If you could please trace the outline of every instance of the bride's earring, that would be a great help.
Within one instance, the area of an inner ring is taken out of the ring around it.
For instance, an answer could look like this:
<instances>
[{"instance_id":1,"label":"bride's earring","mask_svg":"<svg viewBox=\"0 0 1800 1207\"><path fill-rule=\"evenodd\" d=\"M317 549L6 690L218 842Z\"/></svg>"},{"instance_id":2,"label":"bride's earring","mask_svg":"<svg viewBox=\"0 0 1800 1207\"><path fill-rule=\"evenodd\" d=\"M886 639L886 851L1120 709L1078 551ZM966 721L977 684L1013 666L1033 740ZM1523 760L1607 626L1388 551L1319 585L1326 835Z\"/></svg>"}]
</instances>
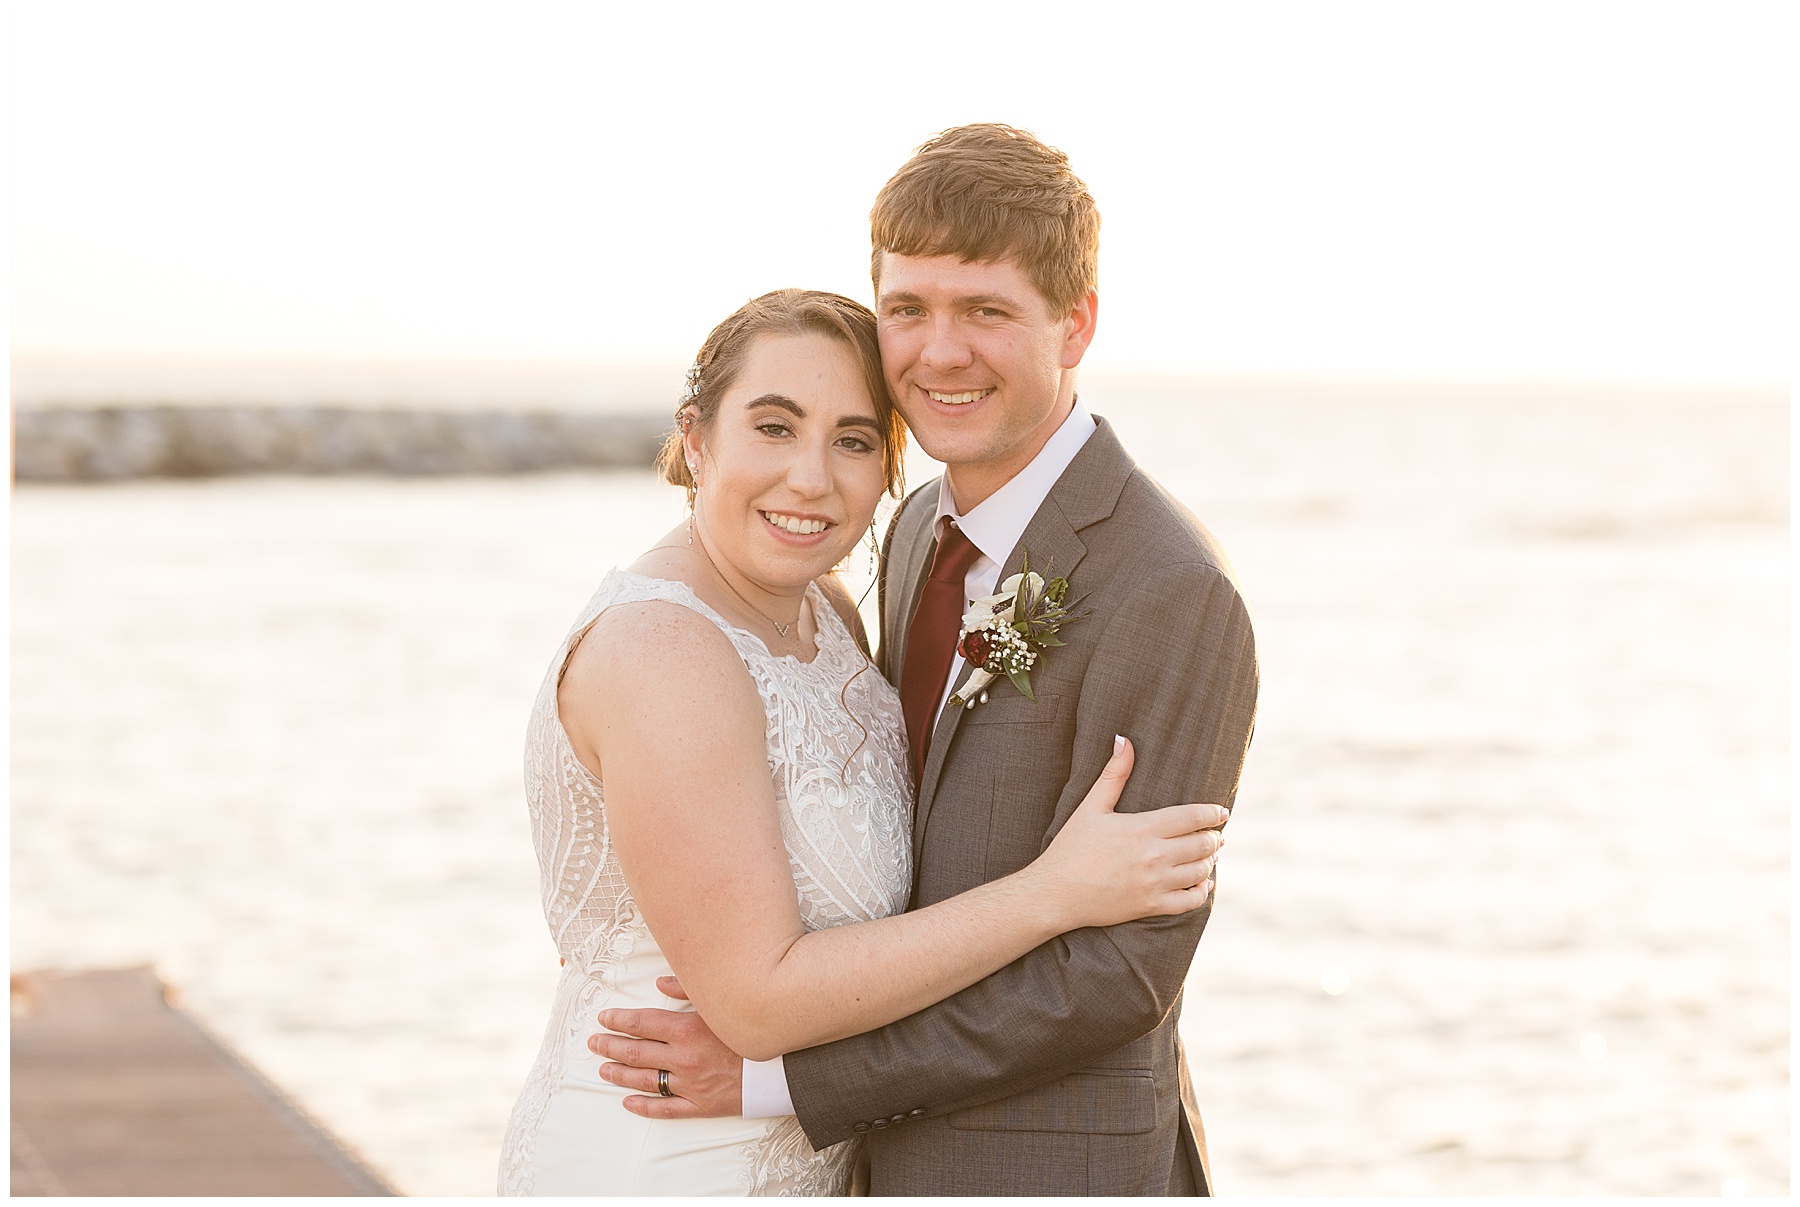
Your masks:
<instances>
[{"instance_id":1,"label":"bride's earring","mask_svg":"<svg viewBox=\"0 0 1800 1207\"><path fill-rule=\"evenodd\" d=\"M875 589L880 579L880 554L879 545L875 533L876 524L872 523L867 533L870 558L870 580L862 595L856 602L856 607L860 610L867 598L870 591Z\"/></svg>"},{"instance_id":2,"label":"bride's earring","mask_svg":"<svg viewBox=\"0 0 1800 1207\"><path fill-rule=\"evenodd\" d=\"M693 545L694 513L696 498L700 485L697 475L695 462L690 459L686 462L692 484L688 502L687 529L688 527L687 542L690 549Z\"/></svg>"}]
</instances>

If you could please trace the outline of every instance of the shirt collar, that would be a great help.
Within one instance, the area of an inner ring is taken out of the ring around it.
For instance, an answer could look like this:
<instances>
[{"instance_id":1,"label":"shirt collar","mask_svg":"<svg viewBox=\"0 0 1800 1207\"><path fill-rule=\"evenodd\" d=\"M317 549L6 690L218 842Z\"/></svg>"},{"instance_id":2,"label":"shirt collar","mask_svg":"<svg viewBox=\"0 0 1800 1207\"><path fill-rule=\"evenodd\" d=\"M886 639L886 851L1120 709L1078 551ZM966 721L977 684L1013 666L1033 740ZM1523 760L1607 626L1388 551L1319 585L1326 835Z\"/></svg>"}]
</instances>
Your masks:
<instances>
[{"instance_id":1,"label":"shirt collar","mask_svg":"<svg viewBox=\"0 0 1800 1207\"><path fill-rule=\"evenodd\" d=\"M941 536L943 520L951 519L985 557L998 567L1003 565L1055 484L1096 429L1095 422L1077 396L1070 414L1028 465L994 493L963 516L957 513L947 475L940 479L935 529Z\"/></svg>"}]
</instances>

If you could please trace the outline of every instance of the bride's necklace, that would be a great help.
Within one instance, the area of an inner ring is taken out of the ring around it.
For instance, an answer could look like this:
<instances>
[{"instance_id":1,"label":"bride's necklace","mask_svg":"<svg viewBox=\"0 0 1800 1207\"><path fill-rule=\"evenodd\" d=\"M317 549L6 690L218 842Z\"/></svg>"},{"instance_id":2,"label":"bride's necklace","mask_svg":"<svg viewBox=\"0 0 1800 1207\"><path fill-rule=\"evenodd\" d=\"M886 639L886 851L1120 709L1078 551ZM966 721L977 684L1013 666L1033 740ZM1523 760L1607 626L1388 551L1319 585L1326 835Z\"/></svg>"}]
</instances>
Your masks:
<instances>
[{"instance_id":1,"label":"bride's necklace","mask_svg":"<svg viewBox=\"0 0 1800 1207\"><path fill-rule=\"evenodd\" d=\"M791 621L785 626L769 617L740 593L719 569L706 548L704 541L695 542L694 517L690 514L688 521L688 542L690 546L698 547L707 562L721 582L753 613L768 622L782 638L786 639L795 622Z\"/></svg>"}]
</instances>

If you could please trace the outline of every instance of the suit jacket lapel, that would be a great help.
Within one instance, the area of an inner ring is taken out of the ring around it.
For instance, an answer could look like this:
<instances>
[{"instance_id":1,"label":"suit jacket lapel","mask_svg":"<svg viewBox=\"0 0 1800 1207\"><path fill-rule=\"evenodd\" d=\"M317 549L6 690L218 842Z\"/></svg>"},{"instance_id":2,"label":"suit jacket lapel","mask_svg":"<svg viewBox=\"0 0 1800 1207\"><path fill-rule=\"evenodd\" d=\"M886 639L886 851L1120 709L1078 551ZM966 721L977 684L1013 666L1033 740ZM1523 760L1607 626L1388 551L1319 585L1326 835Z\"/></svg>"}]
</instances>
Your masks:
<instances>
[{"instance_id":1,"label":"suit jacket lapel","mask_svg":"<svg viewBox=\"0 0 1800 1207\"><path fill-rule=\"evenodd\" d=\"M1135 466L1104 419L1097 419L1095 431L1055 484L1002 567L998 582L1021 571L1028 555L1033 570L1047 577L1070 577L1087 552L1078 532L1109 515ZM945 708L936 722L918 789L914 817L915 855L921 846L928 818L936 800L943 765L966 708ZM959 690L973 670L965 665L955 684ZM997 682L990 690L1016 691L1008 682ZM918 587L915 582L910 599L916 600Z\"/></svg>"},{"instance_id":2,"label":"suit jacket lapel","mask_svg":"<svg viewBox=\"0 0 1800 1207\"><path fill-rule=\"evenodd\" d=\"M944 707L939 715L926 754L926 760L917 793L914 815L914 842L915 856L921 843L943 763L958 727L967 709L963 707ZM973 668L966 663L957 677L955 686L958 691L972 674Z\"/></svg>"},{"instance_id":3,"label":"suit jacket lapel","mask_svg":"<svg viewBox=\"0 0 1800 1207\"><path fill-rule=\"evenodd\" d=\"M888 578L886 597L893 605L882 618L884 650L883 662L890 681L898 690L910 623L929 570L936 544L932 522L936 513L935 506L925 506L927 500L935 500L937 491L929 484L913 497L923 496L917 504L903 511L896 521L898 526L886 570Z\"/></svg>"}]
</instances>

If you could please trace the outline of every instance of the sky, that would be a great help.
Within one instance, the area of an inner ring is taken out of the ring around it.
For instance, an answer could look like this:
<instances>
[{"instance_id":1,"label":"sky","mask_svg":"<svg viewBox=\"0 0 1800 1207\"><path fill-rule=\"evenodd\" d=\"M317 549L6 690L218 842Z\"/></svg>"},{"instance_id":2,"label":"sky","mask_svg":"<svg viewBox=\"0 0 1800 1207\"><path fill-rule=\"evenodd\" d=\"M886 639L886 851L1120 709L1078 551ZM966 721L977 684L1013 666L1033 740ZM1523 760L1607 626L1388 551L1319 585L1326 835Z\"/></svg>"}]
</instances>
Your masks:
<instances>
[{"instance_id":1,"label":"sky","mask_svg":"<svg viewBox=\"0 0 1800 1207\"><path fill-rule=\"evenodd\" d=\"M885 178L930 134L961 122L999 120L1030 129L1068 153L1103 212L1100 331L1087 363L1112 369L1203 374L1765 383L1786 380L1791 326L1794 88L1786 79L1794 6L1744 3L1551 3L843 4L205 3L18 0L11 6L10 337L14 354L484 358L656 363L686 361L710 327L747 297L787 284L834 289L868 301L866 210Z\"/></svg>"}]
</instances>

